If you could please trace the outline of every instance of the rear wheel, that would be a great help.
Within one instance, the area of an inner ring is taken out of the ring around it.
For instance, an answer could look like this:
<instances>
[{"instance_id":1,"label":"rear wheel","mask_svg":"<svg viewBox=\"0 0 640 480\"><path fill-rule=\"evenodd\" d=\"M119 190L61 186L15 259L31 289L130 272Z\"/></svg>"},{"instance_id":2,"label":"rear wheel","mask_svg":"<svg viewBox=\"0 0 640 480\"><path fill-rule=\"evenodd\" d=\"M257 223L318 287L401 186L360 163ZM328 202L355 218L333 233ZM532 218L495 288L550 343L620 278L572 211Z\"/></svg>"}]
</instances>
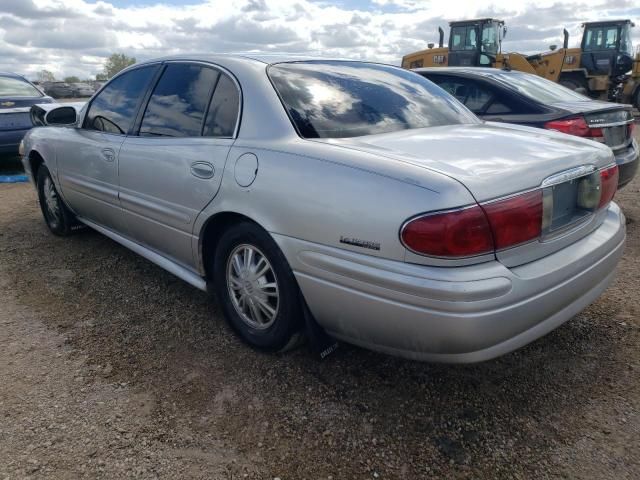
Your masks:
<instances>
[{"instance_id":1,"label":"rear wheel","mask_svg":"<svg viewBox=\"0 0 640 480\"><path fill-rule=\"evenodd\" d=\"M296 342L303 316L297 283L285 257L268 233L253 223L245 222L233 226L222 234L216 249L213 268L214 284L215 291L226 318L235 331L250 345L264 350L277 351L286 349Z\"/></svg>"},{"instance_id":2,"label":"rear wheel","mask_svg":"<svg viewBox=\"0 0 640 480\"><path fill-rule=\"evenodd\" d=\"M75 217L71 211L67 208L58 192L48 169L45 165L41 165L38 169L37 174L37 188L39 203L43 216L48 227L53 234L60 236L66 236L71 234L76 222Z\"/></svg>"}]
</instances>

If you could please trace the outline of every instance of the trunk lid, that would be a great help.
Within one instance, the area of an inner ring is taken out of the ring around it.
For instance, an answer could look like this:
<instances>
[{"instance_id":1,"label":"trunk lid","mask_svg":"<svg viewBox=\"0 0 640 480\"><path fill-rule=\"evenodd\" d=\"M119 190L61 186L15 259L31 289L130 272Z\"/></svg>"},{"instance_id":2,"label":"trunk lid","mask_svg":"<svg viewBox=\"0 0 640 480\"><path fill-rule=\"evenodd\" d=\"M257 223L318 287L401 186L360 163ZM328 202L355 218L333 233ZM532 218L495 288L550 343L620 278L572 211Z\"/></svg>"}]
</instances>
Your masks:
<instances>
[{"instance_id":1,"label":"trunk lid","mask_svg":"<svg viewBox=\"0 0 640 480\"><path fill-rule=\"evenodd\" d=\"M402 131L370 136L338 139L319 139L315 141L379 155L395 161L404 162L444 174L462 183L471 193L478 202L483 202L540 186L547 177L578 166L591 165L600 168L614 161L609 149L595 142L554 132L522 126L487 122L480 124L453 125Z\"/></svg>"},{"instance_id":2,"label":"trunk lid","mask_svg":"<svg viewBox=\"0 0 640 480\"><path fill-rule=\"evenodd\" d=\"M51 100L47 97L22 97L16 98L0 97L0 131L5 131L26 129L32 127L30 115L30 109L32 105L40 103L47 103Z\"/></svg>"}]
</instances>

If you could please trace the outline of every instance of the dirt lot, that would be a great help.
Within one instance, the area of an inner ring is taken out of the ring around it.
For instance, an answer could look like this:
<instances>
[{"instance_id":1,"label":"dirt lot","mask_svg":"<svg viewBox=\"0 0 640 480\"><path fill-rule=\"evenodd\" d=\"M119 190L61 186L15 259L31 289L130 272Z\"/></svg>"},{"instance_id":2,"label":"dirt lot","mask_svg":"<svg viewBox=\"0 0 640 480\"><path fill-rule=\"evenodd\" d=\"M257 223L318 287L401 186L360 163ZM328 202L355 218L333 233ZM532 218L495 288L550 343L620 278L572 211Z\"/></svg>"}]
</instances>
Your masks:
<instances>
[{"instance_id":1,"label":"dirt lot","mask_svg":"<svg viewBox=\"0 0 640 480\"><path fill-rule=\"evenodd\" d=\"M615 283L594 305L548 336L523 349L497 360L474 366L446 366L408 362L344 345L324 363L315 360L305 347L283 356L261 355L239 342L223 321L215 304L203 294L97 233L87 231L64 240L50 235L42 222L31 186L0 184L0 478L148 478L283 479L544 478L640 478L640 331L638 292L640 265L640 178L617 195L628 217L628 245Z\"/></svg>"}]
</instances>

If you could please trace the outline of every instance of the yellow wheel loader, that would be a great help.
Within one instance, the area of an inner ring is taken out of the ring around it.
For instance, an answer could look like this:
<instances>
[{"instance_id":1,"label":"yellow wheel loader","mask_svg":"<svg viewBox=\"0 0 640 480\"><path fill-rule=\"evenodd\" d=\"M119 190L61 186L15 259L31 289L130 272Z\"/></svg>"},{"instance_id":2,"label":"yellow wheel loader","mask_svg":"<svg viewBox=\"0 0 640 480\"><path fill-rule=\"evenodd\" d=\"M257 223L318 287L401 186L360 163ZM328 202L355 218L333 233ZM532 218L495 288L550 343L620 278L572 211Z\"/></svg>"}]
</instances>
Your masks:
<instances>
[{"instance_id":1,"label":"yellow wheel loader","mask_svg":"<svg viewBox=\"0 0 640 480\"><path fill-rule=\"evenodd\" d=\"M507 31L502 20L484 18L450 23L450 33L448 46L444 48L444 31L439 27L440 40L437 49L430 43L428 49L406 55L402 60L402 67L407 68L450 66L482 66L517 70L538 75L572 89L581 91L591 97L633 104L640 109L640 52L633 55L630 32L633 23L627 20L585 23L581 48L568 49L568 33L565 29L562 49L553 44L547 52L531 55L516 53L501 53L501 43Z\"/></svg>"}]
</instances>

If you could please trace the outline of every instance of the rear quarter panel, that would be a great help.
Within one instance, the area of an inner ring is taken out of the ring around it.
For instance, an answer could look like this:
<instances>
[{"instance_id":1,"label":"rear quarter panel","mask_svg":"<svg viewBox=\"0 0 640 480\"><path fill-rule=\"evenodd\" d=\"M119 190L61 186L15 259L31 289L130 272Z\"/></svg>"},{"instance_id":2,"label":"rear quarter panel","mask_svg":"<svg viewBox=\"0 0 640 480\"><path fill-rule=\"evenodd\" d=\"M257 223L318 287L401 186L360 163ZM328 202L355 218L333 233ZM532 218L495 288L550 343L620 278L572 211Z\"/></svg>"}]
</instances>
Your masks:
<instances>
[{"instance_id":1,"label":"rear quarter panel","mask_svg":"<svg viewBox=\"0 0 640 480\"><path fill-rule=\"evenodd\" d=\"M451 208L474 203L473 197L461 184L443 175L404 165L396 165L393 171L396 177L367 169L367 165L378 162L396 163L359 152L346 153L300 140L295 148L285 151L275 145L269 147L252 145L248 142L233 147L229 155L219 193L200 215L195 224L195 232L200 232L210 218L221 212L235 212L251 218L271 233L388 259L405 260L406 250L399 240L399 229L407 219L423 212ZM249 187L241 187L235 180L236 160L245 153L252 153L258 157L259 166L255 181ZM345 243L350 240L369 242L369 248ZM332 158L318 156L318 152L326 149Z\"/></svg>"}]
</instances>

